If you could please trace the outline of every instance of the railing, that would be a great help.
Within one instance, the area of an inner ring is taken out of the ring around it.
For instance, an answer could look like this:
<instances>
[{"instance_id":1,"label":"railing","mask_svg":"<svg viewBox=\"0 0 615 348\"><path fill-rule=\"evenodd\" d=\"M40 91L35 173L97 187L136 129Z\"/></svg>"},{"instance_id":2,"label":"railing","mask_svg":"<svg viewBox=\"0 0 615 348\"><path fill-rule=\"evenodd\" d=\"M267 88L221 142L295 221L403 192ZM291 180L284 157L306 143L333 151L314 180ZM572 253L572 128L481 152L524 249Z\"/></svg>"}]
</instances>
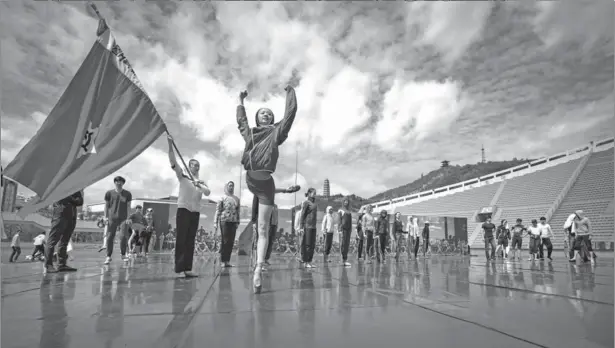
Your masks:
<instances>
[{"instance_id":1,"label":"railing","mask_svg":"<svg viewBox=\"0 0 615 348\"><path fill-rule=\"evenodd\" d=\"M398 203L413 200L427 196L431 196L435 194L456 190L474 185L473 187L478 186L493 179L506 179L508 174L523 172L534 167L540 166L554 161L558 161L564 158L569 158L568 160L579 158L591 151L598 152L606 150L614 146L615 138L608 138L597 142L591 142L587 145L546 157L541 158L524 164L482 176L446 186L413 194L383 201L372 203L372 207L376 208L384 206L389 206Z\"/></svg>"},{"instance_id":2,"label":"railing","mask_svg":"<svg viewBox=\"0 0 615 348\"><path fill-rule=\"evenodd\" d=\"M585 167L591 156L587 155L581 161L581 162L572 174L568 181L564 187L560 192L555 200L552 205L547 212L545 216L546 220L550 222L550 221L553 216L555 212L559 207L567 195L570 190L577 180L581 172Z\"/></svg>"}]
</instances>

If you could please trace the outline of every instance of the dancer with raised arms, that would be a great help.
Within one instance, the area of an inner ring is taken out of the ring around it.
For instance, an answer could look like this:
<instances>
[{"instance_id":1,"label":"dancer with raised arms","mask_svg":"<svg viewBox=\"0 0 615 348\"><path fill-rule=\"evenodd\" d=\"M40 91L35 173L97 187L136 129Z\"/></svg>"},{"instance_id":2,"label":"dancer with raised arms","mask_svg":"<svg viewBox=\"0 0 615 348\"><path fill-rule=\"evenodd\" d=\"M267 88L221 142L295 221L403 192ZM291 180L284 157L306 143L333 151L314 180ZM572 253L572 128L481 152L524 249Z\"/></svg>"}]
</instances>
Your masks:
<instances>
[{"instance_id":1,"label":"dancer with raised arms","mask_svg":"<svg viewBox=\"0 0 615 348\"><path fill-rule=\"evenodd\" d=\"M248 188L258 200L258 216L257 231L258 235L257 250L257 262L254 270L253 289L255 293L260 293L262 285L261 280L262 267L265 259L268 242L268 235L276 190L272 175L275 171L279 155L278 147L287 139L297 111L297 100L293 87L287 86L285 90L287 94L286 99L286 110L283 118L279 123L274 123L274 114L270 109L264 108L257 110L255 117L256 127L250 128L243 103L249 92L245 91L240 93L236 116L239 130L246 144L244 150L241 163L246 171L246 181Z\"/></svg>"}]
</instances>

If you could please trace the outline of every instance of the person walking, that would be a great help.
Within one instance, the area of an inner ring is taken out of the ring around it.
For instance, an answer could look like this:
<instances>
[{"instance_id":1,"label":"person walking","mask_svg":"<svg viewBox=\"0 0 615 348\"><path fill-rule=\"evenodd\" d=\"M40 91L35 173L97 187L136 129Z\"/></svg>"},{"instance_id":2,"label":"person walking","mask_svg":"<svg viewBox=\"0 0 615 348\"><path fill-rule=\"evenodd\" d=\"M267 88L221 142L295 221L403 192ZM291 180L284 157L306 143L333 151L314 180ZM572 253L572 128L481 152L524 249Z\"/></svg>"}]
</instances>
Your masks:
<instances>
[{"instance_id":1,"label":"person walking","mask_svg":"<svg viewBox=\"0 0 615 348\"><path fill-rule=\"evenodd\" d=\"M110 264L112 257L115 237L118 229L122 228L120 245L121 249L125 249L128 237L125 230L122 225L125 225L130 213L130 204L132 200L132 193L123 188L126 182L124 178L120 176L116 176L113 181L116 189L107 191L104 198L105 202L104 220L106 225L104 243L99 252L106 249L106 258L104 264Z\"/></svg>"}]
</instances>

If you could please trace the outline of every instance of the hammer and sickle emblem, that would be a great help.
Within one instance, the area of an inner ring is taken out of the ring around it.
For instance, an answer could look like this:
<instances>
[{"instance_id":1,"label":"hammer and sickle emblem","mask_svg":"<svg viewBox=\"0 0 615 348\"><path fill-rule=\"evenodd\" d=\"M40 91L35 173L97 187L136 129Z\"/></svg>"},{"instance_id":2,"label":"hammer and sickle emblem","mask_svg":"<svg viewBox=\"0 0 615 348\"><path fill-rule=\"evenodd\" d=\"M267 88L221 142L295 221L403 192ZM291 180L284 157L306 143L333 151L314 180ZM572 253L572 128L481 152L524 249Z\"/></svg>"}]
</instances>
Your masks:
<instances>
[{"instance_id":1,"label":"hammer and sickle emblem","mask_svg":"<svg viewBox=\"0 0 615 348\"><path fill-rule=\"evenodd\" d=\"M87 130L84 136L84 141L81 146L81 147L86 153L90 150L88 148L92 140L92 135L95 133L92 131Z\"/></svg>"}]
</instances>

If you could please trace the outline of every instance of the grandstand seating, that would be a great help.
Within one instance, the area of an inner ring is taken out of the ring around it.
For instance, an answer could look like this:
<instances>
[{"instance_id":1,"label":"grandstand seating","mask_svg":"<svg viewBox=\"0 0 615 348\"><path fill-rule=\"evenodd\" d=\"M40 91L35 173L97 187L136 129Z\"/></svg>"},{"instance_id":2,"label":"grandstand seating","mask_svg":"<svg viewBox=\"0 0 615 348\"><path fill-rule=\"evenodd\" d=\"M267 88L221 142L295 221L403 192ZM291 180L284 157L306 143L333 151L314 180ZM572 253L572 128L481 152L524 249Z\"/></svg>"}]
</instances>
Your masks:
<instances>
[{"instance_id":1,"label":"grandstand seating","mask_svg":"<svg viewBox=\"0 0 615 348\"><path fill-rule=\"evenodd\" d=\"M548 168L529 174L509 179L496 203L498 207L503 208L547 205L546 212L565 186L573 173L580 163L581 159L577 159Z\"/></svg>"},{"instance_id":2,"label":"grandstand seating","mask_svg":"<svg viewBox=\"0 0 615 348\"><path fill-rule=\"evenodd\" d=\"M477 209L489 205L500 185L500 183L487 185L432 199L401 207L395 211L400 211L404 214L423 215L458 216L451 213L465 212L472 211L473 214Z\"/></svg>"},{"instance_id":3,"label":"grandstand seating","mask_svg":"<svg viewBox=\"0 0 615 348\"><path fill-rule=\"evenodd\" d=\"M581 208L591 220L594 231L594 242L612 242L614 220L613 213L614 172L613 167L614 153L612 147L608 150L591 153L574 183L551 218L550 222L556 235L553 241L555 248L563 248L563 224L568 215ZM499 220L506 219L512 226L517 218L523 219L525 225L529 225L531 220L546 215L579 166L585 158L578 158L550 167L506 180L504 187L495 204L498 208L497 219L494 223L499 225ZM396 209L404 214L467 217L468 221L468 234L471 235L479 224L472 220L480 207L490 206L501 183L495 183L412 204L401 206ZM483 240L480 234L474 239L473 247L483 247ZM524 240L524 248L529 244Z\"/></svg>"},{"instance_id":4,"label":"grandstand seating","mask_svg":"<svg viewBox=\"0 0 615 348\"><path fill-rule=\"evenodd\" d=\"M593 242L612 242L614 225L613 213L606 210L613 202L615 174L614 173L614 153L612 149L591 154L585 167L552 217L550 223L556 235L553 247L558 248L563 247L563 225L567 217L576 210L582 210L591 221L594 234Z\"/></svg>"}]
</instances>

